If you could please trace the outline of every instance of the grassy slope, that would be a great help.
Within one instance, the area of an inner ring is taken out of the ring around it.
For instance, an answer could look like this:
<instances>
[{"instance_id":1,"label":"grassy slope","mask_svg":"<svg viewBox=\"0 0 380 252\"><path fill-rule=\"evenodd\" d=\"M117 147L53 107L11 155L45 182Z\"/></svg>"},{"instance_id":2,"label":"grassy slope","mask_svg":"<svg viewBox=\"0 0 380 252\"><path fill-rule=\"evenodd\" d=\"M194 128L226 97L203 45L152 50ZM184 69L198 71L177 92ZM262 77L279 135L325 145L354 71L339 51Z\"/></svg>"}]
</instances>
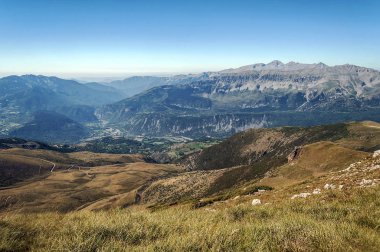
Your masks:
<instances>
[{"instance_id":1,"label":"grassy slope","mask_svg":"<svg viewBox=\"0 0 380 252\"><path fill-rule=\"evenodd\" d=\"M57 171L42 179L28 183L21 184L10 189L0 191L0 210L7 211L39 212L46 211L58 211L65 212L74 210L79 208L88 207L92 204L116 195L127 193L136 189L152 179L162 176L178 172L178 168L172 165L161 165L138 162L137 163L113 165L94 167L90 169L86 168ZM110 201L108 205L121 206L135 202L132 196L133 201L129 202L122 201L117 203ZM94 206L95 209L100 206Z\"/></svg>"},{"instance_id":2,"label":"grassy slope","mask_svg":"<svg viewBox=\"0 0 380 252\"><path fill-rule=\"evenodd\" d=\"M242 157L255 155L269 150L280 154L281 158L270 155L259 157L258 162L248 165L243 165L229 168L205 171L195 171L171 178L157 181L147 188L142 194L144 201L153 207L184 202L197 202L201 198L201 202L211 202L223 200L247 193L253 190L257 190L257 186L268 186L278 188L292 185L325 175L330 172L340 170L355 162L371 155L371 153L361 151L375 150L380 142L380 125L372 122L363 122L361 123L351 123L347 125L342 124L309 128L309 129L289 127L274 129L249 130L232 137L221 144L211 147L205 151L206 154L202 157L204 166L208 166L207 160L227 164L223 160L229 158L228 162L235 165L245 161ZM304 145L300 157L295 161L288 163L286 157L292 149L284 146L288 145L293 146L297 143L306 143L308 140L315 143ZM267 167L271 169L265 175L256 172L260 169ZM272 158L272 166L268 167L267 158ZM336 141L316 141L320 139L330 139ZM277 167L275 161L281 161ZM251 178L255 173L258 177ZM285 133L289 138L284 138Z\"/></svg>"},{"instance_id":3,"label":"grassy slope","mask_svg":"<svg viewBox=\"0 0 380 252\"><path fill-rule=\"evenodd\" d=\"M31 150L19 148L12 148L0 150L0 188L6 186L11 186L17 183L30 179L37 179L38 176L48 174L53 166L55 171L69 168L74 166L76 167L87 167L102 166L116 164L121 164L137 162L143 162L143 156L136 154L123 155L119 154L110 154L86 152L64 153L48 150L44 150L40 149L36 150Z\"/></svg>"},{"instance_id":4,"label":"grassy slope","mask_svg":"<svg viewBox=\"0 0 380 252\"><path fill-rule=\"evenodd\" d=\"M301 146L322 141L331 141L343 147L354 150L372 151L380 149L380 124L373 122L356 122L354 123L317 126L307 128L293 127L286 127L270 129L253 129L242 132L233 136L219 144L210 147L204 150L199 154L189 157L183 164L193 170L207 170L236 167L227 171L219 179L210 193L214 193L224 189L232 187L237 183L259 179L269 171L276 167L287 164L287 155L297 146Z\"/></svg>"},{"instance_id":5,"label":"grassy slope","mask_svg":"<svg viewBox=\"0 0 380 252\"><path fill-rule=\"evenodd\" d=\"M368 157L349 166L349 169L328 173L320 177L278 190L268 191L259 194L243 196L206 207L191 210L190 205L180 205L151 212L140 207L97 212L81 211L62 214L52 212L36 214L2 213L0 224L0 250L11 251L20 250L55 251L378 251L380 243L380 157L373 158ZM312 195L305 199L289 199L292 194L312 190L317 187L321 188L325 183L344 184L343 189L323 189L320 194ZM264 204L257 206L250 205L252 198L260 198ZM363 187L360 183L363 178L378 182Z\"/></svg>"},{"instance_id":6,"label":"grassy slope","mask_svg":"<svg viewBox=\"0 0 380 252\"><path fill-rule=\"evenodd\" d=\"M97 166L110 164L121 163L126 163L139 162L143 161L142 155L136 154L118 154L96 153L88 152L86 151L82 152L64 153L48 150L32 150L17 148L11 148L13 149L1 150L0 153L5 154L9 154L22 156L27 157L38 158L48 160L60 164L75 164L83 166Z\"/></svg>"},{"instance_id":7,"label":"grassy slope","mask_svg":"<svg viewBox=\"0 0 380 252\"><path fill-rule=\"evenodd\" d=\"M41 181L24 185L16 189L0 191L0 202L13 202L15 211L0 213L0 250L29 250L108 251L112 250L127 251L307 251L377 251L380 246L380 157L373 159L359 149L377 147L378 125L359 123L347 128L346 137L333 142L319 141L304 146L299 158L289 164L282 165L260 182L253 180L216 194L214 198L204 199L212 204L193 210L194 202L181 204L177 206L158 208L153 213L141 206L97 212L85 211L122 207L134 201L137 189L146 182L149 186L141 194L149 194L154 198L164 198L166 193L183 196L187 199L198 196L192 192L212 193L206 185L220 189L217 183L223 175L225 179L233 179L227 172L238 168L224 170L202 171L187 173L153 182L155 176L168 176L178 171L179 167L139 163L95 167L90 170L58 171ZM322 189L322 193L303 199L290 200L291 196L300 193L311 192L316 188ZM271 184L277 185L274 190L251 194L251 189L260 184ZM77 209L83 210L64 214L45 211L53 207L60 206L62 211ZM342 190L328 190L323 188L326 183L343 186ZM360 183L363 179L376 181L373 186L362 187ZM251 200L258 197L264 203L259 206L251 206ZM12 200L18 197L17 191L23 198L20 205ZM350 169L341 171L353 162L357 162ZM35 210L45 212L39 214L29 213ZM12 196L3 192L17 193Z\"/></svg>"},{"instance_id":8,"label":"grassy slope","mask_svg":"<svg viewBox=\"0 0 380 252\"><path fill-rule=\"evenodd\" d=\"M50 171L52 166L49 162L42 160L38 158L28 157L9 154L4 154L0 152L0 188L6 186L10 186L16 183L32 177L37 176L43 175Z\"/></svg>"},{"instance_id":9,"label":"grassy slope","mask_svg":"<svg viewBox=\"0 0 380 252\"><path fill-rule=\"evenodd\" d=\"M25 215L21 214L3 214L0 224L0 250L89 251L248 251L377 251L380 246L380 222L378 217L380 213L380 187L357 189L349 194L338 191L322 196L318 196L313 198L293 201L288 200L278 204L253 207L248 204L243 204L211 211L207 208L191 210L184 206L171 208L151 213L143 209L118 210L103 212L92 212L84 211L65 214L50 213Z\"/></svg>"},{"instance_id":10,"label":"grassy slope","mask_svg":"<svg viewBox=\"0 0 380 252\"><path fill-rule=\"evenodd\" d=\"M332 171L342 170L350 164L369 156L371 155L366 152L358 151L339 146L339 145L332 142L324 141L304 146L298 159L277 168L268 176L261 180L258 184L272 186L277 188L282 186L286 186L309 179L320 176Z\"/></svg>"}]
</instances>

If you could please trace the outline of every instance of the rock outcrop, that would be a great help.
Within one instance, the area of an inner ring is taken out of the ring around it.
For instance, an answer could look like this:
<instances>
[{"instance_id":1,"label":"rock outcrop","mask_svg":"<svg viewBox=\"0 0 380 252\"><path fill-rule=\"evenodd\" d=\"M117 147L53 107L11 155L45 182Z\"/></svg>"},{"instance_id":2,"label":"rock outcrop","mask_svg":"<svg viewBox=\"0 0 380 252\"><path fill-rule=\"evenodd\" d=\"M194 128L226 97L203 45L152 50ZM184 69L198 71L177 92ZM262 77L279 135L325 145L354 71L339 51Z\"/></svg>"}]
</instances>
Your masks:
<instances>
[{"instance_id":1,"label":"rock outcrop","mask_svg":"<svg viewBox=\"0 0 380 252\"><path fill-rule=\"evenodd\" d=\"M287 160L288 158L288 163L290 163L297 159L298 159L301 154L302 150L302 147L300 146L296 146L292 152L288 155Z\"/></svg>"}]
</instances>

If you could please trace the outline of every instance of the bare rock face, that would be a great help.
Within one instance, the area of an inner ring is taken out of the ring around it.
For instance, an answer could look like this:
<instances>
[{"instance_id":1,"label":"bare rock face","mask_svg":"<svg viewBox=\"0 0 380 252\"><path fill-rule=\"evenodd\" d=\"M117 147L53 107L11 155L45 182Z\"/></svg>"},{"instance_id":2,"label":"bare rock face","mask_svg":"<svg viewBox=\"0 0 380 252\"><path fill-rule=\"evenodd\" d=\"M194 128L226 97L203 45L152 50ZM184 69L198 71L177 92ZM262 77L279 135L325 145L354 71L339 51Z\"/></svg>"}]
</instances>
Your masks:
<instances>
[{"instance_id":1,"label":"bare rock face","mask_svg":"<svg viewBox=\"0 0 380 252\"><path fill-rule=\"evenodd\" d=\"M300 146L296 146L293 151L289 154L287 158L288 158L288 163L290 163L295 160L298 159L301 154L302 150L302 147Z\"/></svg>"}]
</instances>

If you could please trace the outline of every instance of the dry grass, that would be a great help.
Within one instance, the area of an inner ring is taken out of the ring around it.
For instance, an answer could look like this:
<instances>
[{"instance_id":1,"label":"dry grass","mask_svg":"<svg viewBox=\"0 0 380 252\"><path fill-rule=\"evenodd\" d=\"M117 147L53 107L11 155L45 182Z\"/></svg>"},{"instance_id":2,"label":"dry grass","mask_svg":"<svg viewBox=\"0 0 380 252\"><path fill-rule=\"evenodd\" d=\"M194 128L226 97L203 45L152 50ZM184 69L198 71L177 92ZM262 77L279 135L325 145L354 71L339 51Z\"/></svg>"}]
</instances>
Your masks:
<instances>
[{"instance_id":1,"label":"dry grass","mask_svg":"<svg viewBox=\"0 0 380 252\"><path fill-rule=\"evenodd\" d=\"M8 154L4 154L0 152L0 187L10 186L18 182L37 176L42 175L50 171L52 166L50 162L37 158Z\"/></svg>"},{"instance_id":2,"label":"dry grass","mask_svg":"<svg viewBox=\"0 0 380 252\"><path fill-rule=\"evenodd\" d=\"M54 151L48 150L43 150L39 149L33 150L17 148L11 148L13 149L0 150L0 154L5 155L9 155L25 157L36 158L47 160L59 164L75 164L83 166L98 166L119 163L124 163L143 162L143 156L139 154L116 154L100 153L84 152L62 153Z\"/></svg>"},{"instance_id":3,"label":"dry grass","mask_svg":"<svg viewBox=\"0 0 380 252\"><path fill-rule=\"evenodd\" d=\"M88 168L73 168L69 170L61 170L55 171L44 178L19 185L7 190L0 190L0 210L7 211L39 212L46 211L58 211L65 212L85 207L91 209L107 208L109 206L122 206L133 202L134 197L124 197L126 193L135 191L139 187L153 179L179 172L180 168L173 165L161 165L138 162L127 164L103 166ZM123 200L116 201L115 198Z\"/></svg>"},{"instance_id":4,"label":"dry grass","mask_svg":"<svg viewBox=\"0 0 380 252\"><path fill-rule=\"evenodd\" d=\"M328 173L334 171L342 170L352 163L363 159L372 155L366 152L358 151L343 147L335 143L327 141L319 142L304 146L298 159L277 168L268 176L260 181L258 184L265 185L274 186L277 188L294 184L304 181L308 179L312 179Z\"/></svg>"},{"instance_id":5,"label":"dry grass","mask_svg":"<svg viewBox=\"0 0 380 252\"><path fill-rule=\"evenodd\" d=\"M83 211L64 214L53 213L35 214L4 214L0 222L0 250L7 251L25 250L44 251L377 251L380 246L380 187L358 188L348 194L343 191L331 191L322 203L320 197L316 197L292 201L287 200L275 205L252 206L245 204L213 210L208 208L191 210L186 206L174 207L154 212L149 212L143 209L115 210L103 212L93 212Z\"/></svg>"},{"instance_id":6,"label":"dry grass","mask_svg":"<svg viewBox=\"0 0 380 252\"><path fill-rule=\"evenodd\" d=\"M338 140L337 143L345 147L353 149L358 149L368 151L374 151L380 148L380 123L369 121L360 122L354 123L349 124L348 129L350 133L348 137Z\"/></svg>"}]
</instances>

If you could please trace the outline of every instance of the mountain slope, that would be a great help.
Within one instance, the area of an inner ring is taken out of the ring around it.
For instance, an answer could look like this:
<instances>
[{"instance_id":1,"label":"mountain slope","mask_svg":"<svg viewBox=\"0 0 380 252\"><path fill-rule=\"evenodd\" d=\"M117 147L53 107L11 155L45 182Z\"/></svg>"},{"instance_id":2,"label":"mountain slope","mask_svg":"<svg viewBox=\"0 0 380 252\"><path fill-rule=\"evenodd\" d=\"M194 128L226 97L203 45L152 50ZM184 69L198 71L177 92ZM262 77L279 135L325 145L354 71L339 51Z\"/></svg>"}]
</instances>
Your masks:
<instances>
[{"instance_id":1,"label":"mountain slope","mask_svg":"<svg viewBox=\"0 0 380 252\"><path fill-rule=\"evenodd\" d=\"M23 126L10 132L10 135L31 140L40 140L45 141L51 143L68 143L77 142L88 135L88 130L84 126L77 122L63 115L54 112L46 111L39 111L34 114L33 120L27 123Z\"/></svg>"},{"instance_id":2,"label":"mountain slope","mask_svg":"<svg viewBox=\"0 0 380 252\"><path fill-rule=\"evenodd\" d=\"M258 64L216 72L205 73L187 83L155 87L142 93L116 103L104 106L96 112L97 117L104 122L123 131L127 134L154 134L162 135L169 134L195 136L202 135L234 134L232 133L253 127L292 125L310 125L318 123L329 123L350 120L380 120L380 72L375 70L351 65L346 65L330 67L323 64L301 64L292 62L285 64L275 61L268 64Z\"/></svg>"},{"instance_id":3,"label":"mountain slope","mask_svg":"<svg viewBox=\"0 0 380 252\"><path fill-rule=\"evenodd\" d=\"M154 87L167 85L182 84L190 83L197 80L202 79L202 75L192 74L187 75L177 75L169 77L145 76L135 76L127 78L123 80L119 80L113 81L109 83L105 83L103 84L117 89L121 91L128 97L138 94L147 90Z\"/></svg>"},{"instance_id":4,"label":"mountain slope","mask_svg":"<svg viewBox=\"0 0 380 252\"><path fill-rule=\"evenodd\" d=\"M9 76L0 79L0 112L2 116L0 123L2 134L5 135L14 128L19 127L32 119L33 113L44 110L58 112L80 122L89 122L98 120L94 115L95 107L120 100L124 97L115 89L95 83L85 84L81 84L75 81L61 79L56 77L52 77L29 75L21 76Z\"/></svg>"},{"instance_id":5,"label":"mountain slope","mask_svg":"<svg viewBox=\"0 0 380 252\"><path fill-rule=\"evenodd\" d=\"M308 144L323 141L331 141L344 147L359 150L373 151L380 148L380 124L372 122L359 122L357 123L352 123L317 126L305 128L295 127L284 127L269 129L252 129L242 132L231 137L220 143L210 147L195 155L195 157L189 157L186 161L189 170L207 170L249 165L253 166L262 163L267 167L271 167L275 163L286 163L288 159L288 155L298 147Z\"/></svg>"},{"instance_id":6,"label":"mountain slope","mask_svg":"<svg viewBox=\"0 0 380 252\"><path fill-rule=\"evenodd\" d=\"M321 174L339 169L350 163L366 157L370 153L380 148L380 124L371 122L352 123L320 126L306 128L292 127L285 127L270 129L251 129L235 135L218 144L214 145L188 157L180 163L188 170L193 171L185 181L191 181L195 177L200 188L204 187L204 195L210 195L246 182L258 180L277 172L286 171L286 176L289 176L289 181L298 181L313 177L313 174ZM279 180L273 179L269 184L276 187L283 183L288 183L286 179ZM173 201L172 193L164 191L159 184L154 191L167 192L160 197L170 197ZM188 188L189 193L197 193L183 181L175 186ZM302 160L294 166L288 166L289 160L298 159ZM315 165L320 162L321 168ZM295 174L291 176L293 169ZM205 173L210 174L204 177Z\"/></svg>"}]
</instances>

